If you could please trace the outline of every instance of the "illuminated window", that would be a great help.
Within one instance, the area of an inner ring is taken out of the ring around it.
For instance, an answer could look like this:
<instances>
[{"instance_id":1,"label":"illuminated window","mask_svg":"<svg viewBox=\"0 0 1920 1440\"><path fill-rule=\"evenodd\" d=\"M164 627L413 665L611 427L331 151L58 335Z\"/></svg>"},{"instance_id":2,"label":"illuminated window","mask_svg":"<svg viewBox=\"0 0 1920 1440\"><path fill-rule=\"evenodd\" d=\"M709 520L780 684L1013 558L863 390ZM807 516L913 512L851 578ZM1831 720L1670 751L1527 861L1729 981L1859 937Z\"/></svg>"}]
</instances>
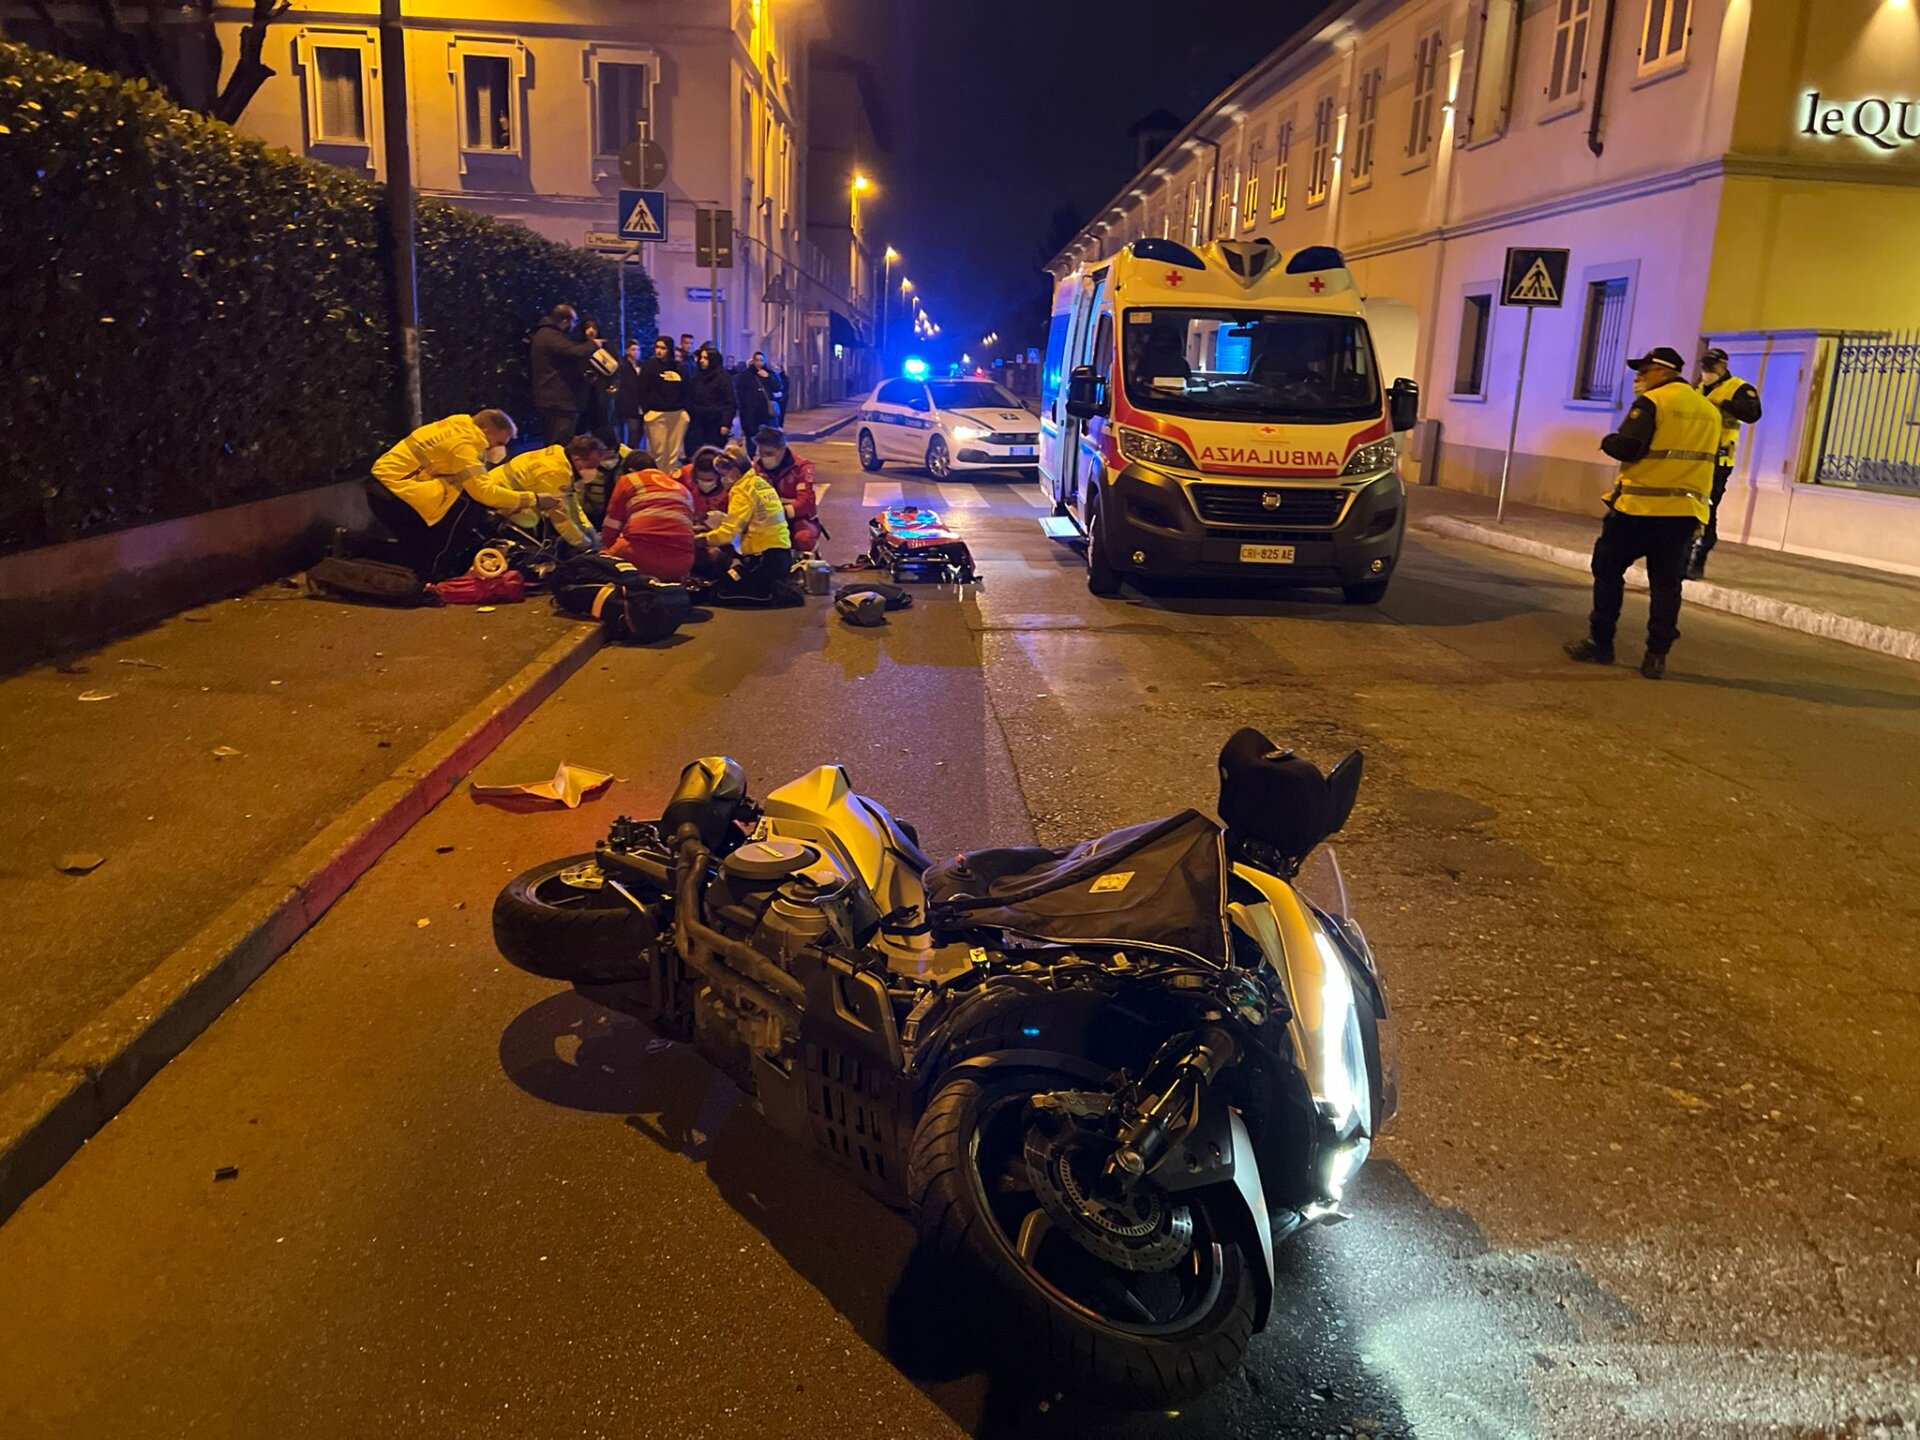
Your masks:
<instances>
[{"instance_id":1,"label":"illuminated window","mask_svg":"<svg viewBox=\"0 0 1920 1440\"><path fill-rule=\"evenodd\" d=\"M1520 0L1485 0L1469 10L1469 28L1460 93L1467 100L1463 121L1458 130L1461 145L1489 140L1504 134L1510 116L1520 23Z\"/></svg>"},{"instance_id":2,"label":"illuminated window","mask_svg":"<svg viewBox=\"0 0 1920 1440\"><path fill-rule=\"evenodd\" d=\"M1193 246L1200 244L1201 205L1198 181L1189 182L1186 204L1186 223L1188 235L1188 245Z\"/></svg>"},{"instance_id":3,"label":"illuminated window","mask_svg":"<svg viewBox=\"0 0 1920 1440\"><path fill-rule=\"evenodd\" d=\"M1639 71L1643 75L1659 72L1684 63L1690 27L1691 0L1647 0L1640 53Z\"/></svg>"},{"instance_id":4,"label":"illuminated window","mask_svg":"<svg viewBox=\"0 0 1920 1440\"><path fill-rule=\"evenodd\" d=\"M1269 216L1274 219L1285 218L1288 200L1290 157L1293 126L1289 119L1277 125L1275 135L1275 151L1269 199Z\"/></svg>"},{"instance_id":5,"label":"illuminated window","mask_svg":"<svg viewBox=\"0 0 1920 1440\"><path fill-rule=\"evenodd\" d=\"M1373 168L1380 98L1383 85L1383 68L1377 65L1360 74L1357 81L1357 104L1351 181L1356 184L1363 184L1370 180Z\"/></svg>"},{"instance_id":6,"label":"illuminated window","mask_svg":"<svg viewBox=\"0 0 1920 1440\"><path fill-rule=\"evenodd\" d=\"M1249 165L1249 170L1245 183L1244 200L1241 215L1241 230L1244 232L1253 228L1259 218L1258 201L1260 182L1260 167L1257 160Z\"/></svg>"},{"instance_id":7,"label":"illuminated window","mask_svg":"<svg viewBox=\"0 0 1920 1440\"><path fill-rule=\"evenodd\" d=\"M1307 200L1310 206L1324 202L1330 190L1333 159L1333 146L1336 120L1334 98L1329 96L1320 100L1315 107L1313 144Z\"/></svg>"},{"instance_id":8,"label":"illuminated window","mask_svg":"<svg viewBox=\"0 0 1920 1440\"><path fill-rule=\"evenodd\" d=\"M372 31L326 27L301 29L294 38L295 60L304 75L308 140L309 145L346 145L363 147L371 143L372 119L368 103L371 77L377 75L377 41Z\"/></svg>"},{"instance_id":9,"label":"illuminated window","mask_svg":"<svg viewBox=\"0 0 1920 1440\"><path fill-rule=\"evenodd\" d=\"M1592 0L1558 0L1552 52L1552 64L1547 92L1549 102L1578 99L1583 84L1585 59L1591 18Z\"/></svg>"},{"instance_id":10,"label":"illuminated window","mask_svg":"<svg viewBox=\"0 0 1920 1440\"><path fill-rule=\"evenodd\" d=\"M506 58L492 55L468 55L463 58L464 121L463 142L466 149L481 151L509 151L515 149L514 111L510 67Z\"/></svg>"},{"instance_id":11,"label":"illuminated window","mask_svg":"<svg viewBox=\"0 0 1920 1440\"><path fill-rule=\"evenodd\" d=\"M1436 30L1421 40L1415 49L1414 86L1406 152L1409 157L1421 159L1428 157L1433 142L1439 92L1439 80L1445 56L1443 35Z\"/></svg>"},{"instance_id":12,"label":"illuminated window","mask_svg":"<svg viewBox=\"0 0 1920 1440\"><path fill-rule=\"evenodd\" d=\"M1224 227L1221 233L1228 236L1237 233L1240 228L1240 206L1239 202L1241 170L1240 165L1236 162L1231 177L1222 191Z\"/></svg>"},{"instance_id":13,"label":"illuminated window","mask_svg":"<svg viewBox=\"0 0 1920 1440\"><path fill-rule=\"evenodd\" d=\"M1463 397L1484 397L1486 393L1487 365L1494 301L1492 290L1488 289L1464 295L1452 394Z\"/></svg>"}]
</instances>

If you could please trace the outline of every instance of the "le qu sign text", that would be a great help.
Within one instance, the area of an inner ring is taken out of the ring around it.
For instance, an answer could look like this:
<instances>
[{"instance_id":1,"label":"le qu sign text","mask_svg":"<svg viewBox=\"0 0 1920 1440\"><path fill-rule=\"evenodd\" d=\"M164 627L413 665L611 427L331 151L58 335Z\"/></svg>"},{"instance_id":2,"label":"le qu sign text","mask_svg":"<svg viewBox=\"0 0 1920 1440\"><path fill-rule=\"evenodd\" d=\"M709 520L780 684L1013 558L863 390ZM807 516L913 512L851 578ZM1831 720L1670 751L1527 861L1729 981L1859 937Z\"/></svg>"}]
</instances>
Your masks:
<instances>
[{"instance_id":1,"label":"le qu sign text","mask_svg":"<svg viewBox=\"0 0 1920 1440\"><path fill-rule=\"evenodd\" d=\"M1817 138L1849 138L1882 151L1891 152L1920 141L1920 101L1887 99L1872 97L1857 100L1844 105L1828 105L1817 90L1806 95L1805 120L1800 133Z\"/></svg>"}]
</instances>

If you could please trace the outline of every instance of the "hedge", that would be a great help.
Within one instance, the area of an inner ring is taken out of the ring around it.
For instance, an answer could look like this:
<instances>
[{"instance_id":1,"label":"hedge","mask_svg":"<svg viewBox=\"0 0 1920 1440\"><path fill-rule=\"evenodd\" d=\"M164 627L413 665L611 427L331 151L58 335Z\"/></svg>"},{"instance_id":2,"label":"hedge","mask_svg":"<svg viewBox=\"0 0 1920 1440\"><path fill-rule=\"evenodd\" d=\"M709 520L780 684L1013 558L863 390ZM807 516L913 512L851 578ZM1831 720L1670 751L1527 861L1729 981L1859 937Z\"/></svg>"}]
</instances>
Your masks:
<instances>
[{"instance_id":1,"label":"hedge","mask_svg":"<svg viewBox=\"0 0 1920 1440\"><path fill-rule=\"evenodd\" d=\"M225 125L174 107L145 85L83 68L20 45L0 42L0 363L9 397L0 412L0 554L362 476L403 425L403 402L393 357L383 187L240 135ZM563 298L615 325L618 280L612 263L443 202L420 201L416 214L425 409L430 417L496 404L531 420L525 337L542 312ZM627 283L628 333L651 339L658 309L650 283L636 274Z\"/></svg>"}]
</instances>

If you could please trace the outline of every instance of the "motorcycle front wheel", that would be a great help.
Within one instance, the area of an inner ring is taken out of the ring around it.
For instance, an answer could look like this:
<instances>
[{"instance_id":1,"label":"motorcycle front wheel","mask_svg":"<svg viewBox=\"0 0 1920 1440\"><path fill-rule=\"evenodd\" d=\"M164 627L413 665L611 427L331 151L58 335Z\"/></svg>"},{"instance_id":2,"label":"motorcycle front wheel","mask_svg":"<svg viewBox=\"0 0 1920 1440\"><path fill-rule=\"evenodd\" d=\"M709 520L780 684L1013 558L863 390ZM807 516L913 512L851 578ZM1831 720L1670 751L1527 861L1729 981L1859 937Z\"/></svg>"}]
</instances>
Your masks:
<instances>
[{"instance_id":1,"label":"motorcycle front wheel","mask_svg":"<svg viewBox=\"0 0 1920 1440\"><path fill-rule=\"evenodd\" d=\"M1058 1224L1033 1186L1030 1099L1037 1094L1085 1087L1066 1076L1029 1071L951 1081L936 1094L916 1130L909 1161L909 1192L922 1242L977 1293L987 1335L1005 1365L1093 1399L1155 1409L1201 1394L1234 1372L1251 1341L1255 1290L1244 1255L1208 1212L1205 1200L1180 1197L1191 1240L1175 1264L1142 1249L1136 1262L1109 1260ZM1125 1256L1126 1234L1150 1229L1150 1215L1116 1216L1112 1230L1096 1238L1096 1247ZM1171 1196L1151 1199L1164 1227ZM1140 1243L1165 1245L1165 1236Z\"/></svg>"}]
</instances>

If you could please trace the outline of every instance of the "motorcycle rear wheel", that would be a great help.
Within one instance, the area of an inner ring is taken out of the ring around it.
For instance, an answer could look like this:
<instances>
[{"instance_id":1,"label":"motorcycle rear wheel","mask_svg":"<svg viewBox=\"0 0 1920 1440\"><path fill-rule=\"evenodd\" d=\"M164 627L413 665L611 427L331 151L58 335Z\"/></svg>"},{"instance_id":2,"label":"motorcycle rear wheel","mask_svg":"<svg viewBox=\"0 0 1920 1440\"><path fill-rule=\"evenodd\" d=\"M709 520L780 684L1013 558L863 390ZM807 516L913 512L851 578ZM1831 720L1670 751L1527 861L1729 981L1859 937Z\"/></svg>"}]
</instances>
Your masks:
<instances>
[{"instance_id":1,"label":"motorcycle rear wheel","mask_svg":"<svg viewBox=\"0 0 1920 1440\"><path fill-rule=\"evenodd\" d=\"M1023 1133L1027 1097L1057 1089L1084 1089L1084 1083L1042 1071L952 1080L936 1094L914 1134L907 1183L922 1243L970 1285L991 1323L983 1327L1006 1366L1106 1402L1158 1409L1211 1389L1237 1369L1252 1338L1254 1302L1252 1277L1240 1249L1207 1214L1204 1201L1183 1197L1193 1216L1193 1249L1177 1272L1143 1275L1092 1259L1069 1235L1049 1234L1037 1201L1009 1190L1006 1177L1010 1133Z\"/></svg>"}]
</instances>

